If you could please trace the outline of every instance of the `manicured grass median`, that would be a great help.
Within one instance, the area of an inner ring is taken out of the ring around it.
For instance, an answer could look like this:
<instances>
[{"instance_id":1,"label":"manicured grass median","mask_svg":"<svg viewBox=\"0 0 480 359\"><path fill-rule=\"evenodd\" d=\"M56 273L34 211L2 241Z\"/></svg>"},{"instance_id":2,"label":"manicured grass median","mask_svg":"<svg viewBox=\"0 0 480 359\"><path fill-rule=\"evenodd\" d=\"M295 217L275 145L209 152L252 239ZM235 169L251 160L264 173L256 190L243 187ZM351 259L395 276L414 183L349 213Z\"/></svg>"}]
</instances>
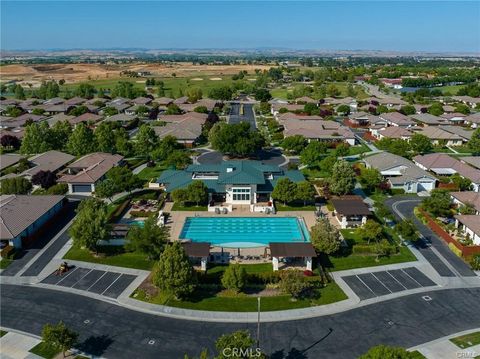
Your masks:
<instances>
[{"instance_id":1,"label":"manicured grass median","mask_svg":"<svg viewBox=\"0 0 480 359\"><path fill-rule=\"evenodd\" d=\"M4 258L0 261L0 269L6 269L13 261L12 259Z\"/></svg>"},{"instance_id":2,"label":"manicured grass median","mask_svg":"<svg viewBox=\"0 0 480 359\"><path fill-rule=\"evenodd\" d=\"M145 270L151 270L154 262L147 259L144 254L142 254L135 252L126 252L122 246L103 246L99 248L99 255L97 256L91 253L89 250L80 248L74 246L68 251L64 257L65 259L88 262L121 267Z\"/></svg>"},{"instance_id":3,"label":"manicured grass median","mask_svg":"<svg viewBox=\"0 0 480 359\"><path fill-rule=\"evenodd\" d=\"M135 299L146 301L151 303L196 310L219 311L246 312L253 312L257 311L257 297L244 294L239 294L236 296L218 296L215 289L209 290L206 286L195 291L191 299L187 301L178 301L160 294L155 297L147 299L143 291L137 291ZM270 311L304 308L308 307L328 304L347 299L345 294L336 283L329 283L326 287L316 290L316 298L300 299L292 302L290 295L266 296L261 298L261 311L265 312Z\"/></svg>"},{"instance_id":4,"label":"manicured grass median","mask_svg":"<svg viewBox=\"0 0 480 359\"><path fill-rule=\"evenodd\" d=\"M41 342L38 344L29 351L30 352L37 355L47 359L53 359L61 352L57 350L57 349L47 345L43 342Z\"/></svg>"},{"instance_id":5,"label":"manicured grass median","mask_svg":"<svg viewBox=\"0 0 480 359\"><path fill-rule=\"evenodd\" d=\"M480 331L464 335L454 338L450 339L451 342L462 349L471 347L480 344Z\"/></svg>"},{"instance_id":6,"label":"manicured grass median","mask_svg":"<svg viewBox=\"0 0 480 359\"><path fill-rule=\"evenodd\" d=\"M158 178L162 172L166 169L166 166L162 164L158 164L153 167L147 167L140 171L137 176L141 179L145 181L150 181L150 180Z\"/></svg>"},{"instance_id":7,"label":"manicured grass median","mask_svg":"<svg viewBox=\"0 0 480 359\"><path fill-rule=\"evenodd\" d=\"M2 337L8 333L7 331L1 330L0 331L0 337Z\"/></svg>"}]
</instances>

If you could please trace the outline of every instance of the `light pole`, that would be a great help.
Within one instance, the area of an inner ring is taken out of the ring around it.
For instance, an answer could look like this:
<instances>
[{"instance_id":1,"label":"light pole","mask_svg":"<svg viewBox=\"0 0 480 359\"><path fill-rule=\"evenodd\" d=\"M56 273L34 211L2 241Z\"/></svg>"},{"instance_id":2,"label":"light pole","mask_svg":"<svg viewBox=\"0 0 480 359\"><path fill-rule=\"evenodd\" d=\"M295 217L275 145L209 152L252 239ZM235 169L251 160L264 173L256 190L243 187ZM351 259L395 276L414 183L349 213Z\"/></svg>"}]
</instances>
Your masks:
<instances>
[{"instance_id":1,"label":"light pole","mask_svg":"<svg viewBox=\"0 0 480 359\"><path fill-rule=\"evenodd\" d=\"M258 305L257 308L257 341L256 345L258 349L259 348L260 332L260 308L261 298L259 297L257 297L257 301Z\"/></svg>"}]
</instances>

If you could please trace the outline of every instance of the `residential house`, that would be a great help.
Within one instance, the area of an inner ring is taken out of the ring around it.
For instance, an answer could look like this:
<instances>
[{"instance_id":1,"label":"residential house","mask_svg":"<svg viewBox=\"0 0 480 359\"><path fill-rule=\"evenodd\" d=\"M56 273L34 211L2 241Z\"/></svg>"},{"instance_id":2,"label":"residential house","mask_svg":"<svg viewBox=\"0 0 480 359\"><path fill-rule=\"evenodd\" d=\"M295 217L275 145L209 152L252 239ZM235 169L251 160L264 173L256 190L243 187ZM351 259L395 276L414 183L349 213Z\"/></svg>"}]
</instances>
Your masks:
<instances>
[{"instance_id":1,"label":"residential house","mask_svg":"<svg viewBox=\"0 0 480 359\"><path fill-rule=\"evenodd\" d=\"M303 111L305 106L302 104L293 104L275 103L271 105L271 111L272 115L277 116L279 115L280 111L281 108L285 109L290 112L301 111Z\"/></svg>"},{"instance_id":2,"label":"residential house","mask_svg":"<svg viewBox=\"0 0 480 359\"><path fill-rule=\"evenodd\" d=\"M460 113L455 112L453 113L445 113L439 116L449 121L449 123L458 125L459 124L463 124L466 120L467 115Z\"/></svg>"},{"instance_id":3,"label":"residential house","mask_svg":"<svg viewBox=\"0 0 480 359\"><path fill-rule=\"evenodd\" d=\"M72 126L76 126L80 123L90 124L94 124L102 120L103 116L87 112L79 116L73 118L69 120L69 122Z\"/></svg>"},{"instance_id":4,"label":"residential house","mask_svg":"<svg viewBox=\"0 0 480 359\"><path fill-rule=\"evenodd\" d=\"M441 117L432 115L428 113L419 113L421 114L416 114L411 116L413 119L425 125L432 126L437 126L443 124L448 124L448 120Z\"/></svg>"},{"instance_id":5,"label":"residential house","mask_svg":"<svg viewBox=\"0 0 480 359\"><path fill-rule=\"evenodd\" d=\"M318 100L316 100L312 98L307 96L302 96L304 97L300 97L296 99L295 98L295 103L298 104L305 104L307 103L318 104Z\"/></svg>"},{"instance_id":6,"label":"residential house","mask_svg":"<svg viewBox=\"0 0 480 359\"><path fill-rule=\"evenodd\" d=\"M19 174L19 176L30 178L36 174L41 171L49 171L55 174L62 170L67 164L75 159L75 157L69 154L54 150L53 150L40 154L36 155L30 158L29 157L29 162L32 167Z\"/></svg>"},{"instance_id":7,"label":"residential house","mask_svg":"<svg viewBox=\"0 0 480 359\"><path fill-rule=\"evenodd\" d=\"M460 157L459 160L472 166L478 169L480 169L480 156L466 156L464 157Z\"/></svg>"},{"instance_id":8,"label":"residential house","mask_svg":"<svg viewBox=\"0 0 480 359\"><path fill-rule=\"evenodd\" d=\"M64 196L58 195L44 195L40 196L32 195L0 195L0 241L6 242L11 246L17 248L21 248L31 242L39 231L54 220L64 206Z\"/></svg>"},{"instance_id":9,"label":"residential house","mask_svg":"<svg viewBox=\"0 0 480 359\"><path fill-rule=\"evenodd\" d=\"M455 227L461 230L464 236L472 240L474 245L480 245L480 220L478 215L455 215Z\"/></svg>"},{"instance_id":10,"label":"residential house","mask_svg":"<svg viewBox=\"0 0 480 359\"><path fill-rule=\"evenodd\" d=\"M193 112L180 115L159 115L160 120L167 123L163 126L154 126L153 128L156 134L161 138L168 136L173 136L177 138L177 142L182 144L187 147L193 147L202 135L202 128L208 116L207 114Z\"/></svg>"},{"instance_id":11,"label":"residential house","mask_svg":"<svg viewBox=\"0 0 480 359\"><path fill-rule=\"evenodd\" d=\"M407 193L416 193L425 191L430 192L435 188L437 180L435 177L426 171L418 167L411 161L403 157L386 152L383 152L366 157L363 161L367 168L376 168L388 182L392 189L399 189L403 190Z\"/></svg>"},{"instance_id":12,"label":"residential house","mask_svg":"<svg viewBox=\"0 0 480 359\"><path fill-rule=\"evenodd\" d=\"M147 97L138 97L132 100L132 101L134 105L147 105L151 103L152 101L152 99Z\"/></svg>"},{"instance_id":13,"label":"residential house","mask_svg":"<svg viewBox=\"0 0 480 359\"><path fill-rule=\"evenodd\" d=\"M0 169L2 172L7 169L11 167L16 165L24 156L17 154L12 154L0 154Z\"/></svg>"},{"instance_id":14,"label":"residential house","mask_svg":"<svg viewBox=\"0 0 480 359\"><path fill-rule=\"evenodd\" d=\"M465 117L465 123L472 126L472 128L476 128L480 127L480 112L476 112Z\"/></svg>"},{"instance_id":15,"label":"residential house","mask_svg":"<svg viewBox=\"0 0 480 359\"><path fill-rule=\"evenodd\" d=\"M413 135L413 133L405 128L401 127L393 126L392 127L380 128L381 129L373 128L372 127L371 132L374 137L380 140L384 138L399 139L409 141L410 139Z\"/></svg>"},{"instance_id":16,"label":"residential house","mask_svg":"<svg viewBox=\"0 0 480 359\"><path fill-rule=\"evenodd\" d=\"M174 99L166 97L158 97L160 98L156 98L154 101L159 104L160 107L166 107L171 104L173 103Z\"/></svg>"},{"instance_id":17,"label":"residential house","mask_svg":"<svg viewBox=\"0 0 480 359\"><path fill-rule=\"evenodd\" d=\"M431 153L433 154L419 155L414 157L413 160L417 166L425 170L430 171L438 175L446 176L450 176L458 173L461 176L468 179L472 182L473 190L475 192L480 192L480 170L461 162L457 159L442 153Z\"/></svg>"},{"instance_id":18,"label":"residential house","mask_svg":"<svg viewBox=\"0 0 480 359\"><path fill-rule=\"evenodd\" d=\"M72 106L76 106L84 104L86 101L86 99L79 97L74 97L69 99L64 102L67 105Z\"/></svg>"},{"instance_id":19,"label":"residential house","mask_svg":"<svg viewBox=\"0 0 480 359\"><path fill-rule=\"evenodd\" d=\"M447 125L440 125L439 128L450 133L455 134L463 138L464 142L470 140L474 131L471 130L461 126Z\"/></svg>"},{"instance_id":20,"label":"residential house","mask_svg":"<svg viewBox=\"0 0 480 359\"><path fill-rule=\"evenodd\" d=\"M342 196L344 197L332 198L331 202L334 208L334 213L335 217L338 221L342 229L356 227L363 225L372 214L370 210L360 196Z\"/></svg>"},{"instance_id":21,"label":"residential house","mask_svg":"<svg viewBox=\"0 0 480 359\"><path fill-rule=\"evenodd\" d=\"M91 195L95 190L95 185L102 180L110 169L123 163L123 156L116 154L114 155L106 153L97 152L86 155L67 166L67 174L63 175L58 181L60 183L68 183L68 194Z\"/></svg>"},{"instance_id":22,"label":"residential house","mask_svg":"<svg viewBox=\"0 0 480 359\"><path fill-rule=\"evenodd\" d=\"M61 122L65 121L70 122L73 118L74 120L75 116L69 115L67 115L63 113L59 113L48 118L47 121L50 127L53 127L57 122Z\"/></svg>"},{"instance_id":23,"label":"residential house","mask_svg":"<svg viewBox=\"0 0 480 359\"><path fill-rule=\"evenodd\" d=\"M475 192L471 191L464 191L460 192L450 192L450 195L454 204L461 207L470 204L474 207L476 215L480 215L480 193Z\"/></svg>"},{"instance_id":24,"label":"residential house","mask_svg":"<svg viewBox=\"0 0 480 359\"><path fill-rule=\"evenodd\" d=\"M428 127L421 128L415 131L415 132L423 135L429 138L434 145L459 146L463 144L463 143L467 141L466 139L456 134L446 131L439 127L428 126Z\"/></svg>"},{"instance_id":25,"label":"residential house","mask_svg":"<svg viewBox=\"0 0 480 359\"><path fill-rule=\"evenodd\" d=\"M386 112L388 113L383 113L379 115L380 118L385 121L390 126L409 127L415 125L415 122L407 116L403 115L402 113L396 112Z\"/></svg>"},{"instance_id":26,"label":"residential house","mask_svg":"<svg viewBox=\"0 0 480 359\"><path fill-rule=\"evenodd\" d=\"M452 99L463 103L471 107L471 108L475 108L479 103L480 105L480 98L476 97L466 96L453 96Z\"/></svg>"}]
</instances>

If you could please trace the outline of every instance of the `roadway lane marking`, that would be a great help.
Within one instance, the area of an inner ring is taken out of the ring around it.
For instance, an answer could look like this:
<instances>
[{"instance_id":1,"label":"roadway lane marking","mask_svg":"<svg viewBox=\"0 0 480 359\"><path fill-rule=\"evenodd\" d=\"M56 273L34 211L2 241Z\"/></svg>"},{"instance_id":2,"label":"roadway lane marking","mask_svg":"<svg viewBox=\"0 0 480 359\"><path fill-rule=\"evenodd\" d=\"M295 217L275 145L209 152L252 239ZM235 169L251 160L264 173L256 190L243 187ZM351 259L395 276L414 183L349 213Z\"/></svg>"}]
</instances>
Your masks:
<instances>
[{"instance_id":1,"label":"roadway lane marking","mask_svg":"<svg viewBox=\"0 0 480 359\"><path fill-rule=\"evenodd\" d=\"M398 280L398 279L393 276L390 272L386 271L386 273L387 273L398 283L406 290L408 289L399 281Z\"/></svg>"},{"instance_id":2,"label":"roadway lane marking","mask_svg":"<svg viewBox=\"0 0 480 359\"><path fill-rule=\"evenodd\" d=\"M103 272L105 273L97 279L91 286L86 289L86 291L90 291L91 288L104 276L108 273L110 272L105 271L107 272Z\"/></svg>"},{"instance_id":3,"label":"roadway lane marking","mask_svg":"<svg viewBox=\"0 0 480 359\"><path fill-rule=\"evenodd\" d=\"M76 267L70 272L68 272L66 276L62 276L62 278L56 283L55 284L55 285L59 285L59 283L60 283L74 272L79 268L77 267Z\"/></svg>"},{"instance_id":4,"label":"roadway lane marking","mask_svg":"<svg viewBox=\"0 0 480 359\"><path fill-rule=\"evenodd\" d=\"M423 288L424 286L419 283L419 282L406 272L402 269L400 269L401 271L409 277L421 287Z\"/></svg>"},{"instance_id":5,"label":"roadway lane marking","mask_svg":"<svg viewBox=\"0 0 480 359\"><path fill-rule=\"evenodd\" d=\"M374 291L361 279L358 275L356 275L357 279L368 289L370 290L372 294L376 297L378 297Z\"/></svg>"},{"instance_id":6,"label":"roadway lane marking","mask_svg":"<svg viewBox=\"0 0 480 359\"><path fill-rule=\"evenodd\" d=\"M120 273L116 273L119 274L117 278L100 294L103 295L118 279L123 275ZM114 273L116 272L112 272L110 273Z\"/></svg>"},{"instance_id":7,"label":"roadway lane marking","mask_svg":"<svg viewBox=\"0 0 480 359\"><path fill-rule=\"evenodd\" d=\"M72 288L80 281L84 278L91 272L92 272L93 269L90 269L86 274L79 279L71 286Z\"/></svg>"},{"instance_id":8,"label":"roadway lane marking","mask_svg":"<svg viewBox=\"0 0 480 359\"><path fill-rule=\"evenodd\" d=\"M376 277L374 273L370 273L381 285L391 293L393 292L380 280Z\"/></svg>"}]
</instances>

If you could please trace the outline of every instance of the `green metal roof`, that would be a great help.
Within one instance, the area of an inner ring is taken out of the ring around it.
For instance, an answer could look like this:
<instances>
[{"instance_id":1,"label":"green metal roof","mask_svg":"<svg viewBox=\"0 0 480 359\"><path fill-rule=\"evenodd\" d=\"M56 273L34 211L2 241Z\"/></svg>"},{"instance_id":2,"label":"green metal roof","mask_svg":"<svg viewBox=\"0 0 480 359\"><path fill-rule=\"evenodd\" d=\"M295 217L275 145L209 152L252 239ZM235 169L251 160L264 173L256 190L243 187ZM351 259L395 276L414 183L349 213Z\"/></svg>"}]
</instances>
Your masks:
<instances>
[{"instance_id":1,"label":"green metal roof","mask_svg":"<svg viewBox=\"0 0 480 359\"><path fill-rule=\"evenodd\" d=\"M218 179L198 179L206 184L210 192L214 192L221 193L225 192L225 185L232 184L241 184L248 185L257 184L259 192L271 192L277 181L283 177L287 177L296 182L300 182L306 180L300 171L295 170L285 171L280 167L272 165L266 165L258 161L225 161L220 164L212 165L190 165L184 170L165 170L157 180L157 183L162 183L166 185L166 191L170 192L178 188L183 188L189 185L193 180L194 173L218 173ZM273 179L266 179L266 175L273 175Z\"/></svg>"}]
</instances>

